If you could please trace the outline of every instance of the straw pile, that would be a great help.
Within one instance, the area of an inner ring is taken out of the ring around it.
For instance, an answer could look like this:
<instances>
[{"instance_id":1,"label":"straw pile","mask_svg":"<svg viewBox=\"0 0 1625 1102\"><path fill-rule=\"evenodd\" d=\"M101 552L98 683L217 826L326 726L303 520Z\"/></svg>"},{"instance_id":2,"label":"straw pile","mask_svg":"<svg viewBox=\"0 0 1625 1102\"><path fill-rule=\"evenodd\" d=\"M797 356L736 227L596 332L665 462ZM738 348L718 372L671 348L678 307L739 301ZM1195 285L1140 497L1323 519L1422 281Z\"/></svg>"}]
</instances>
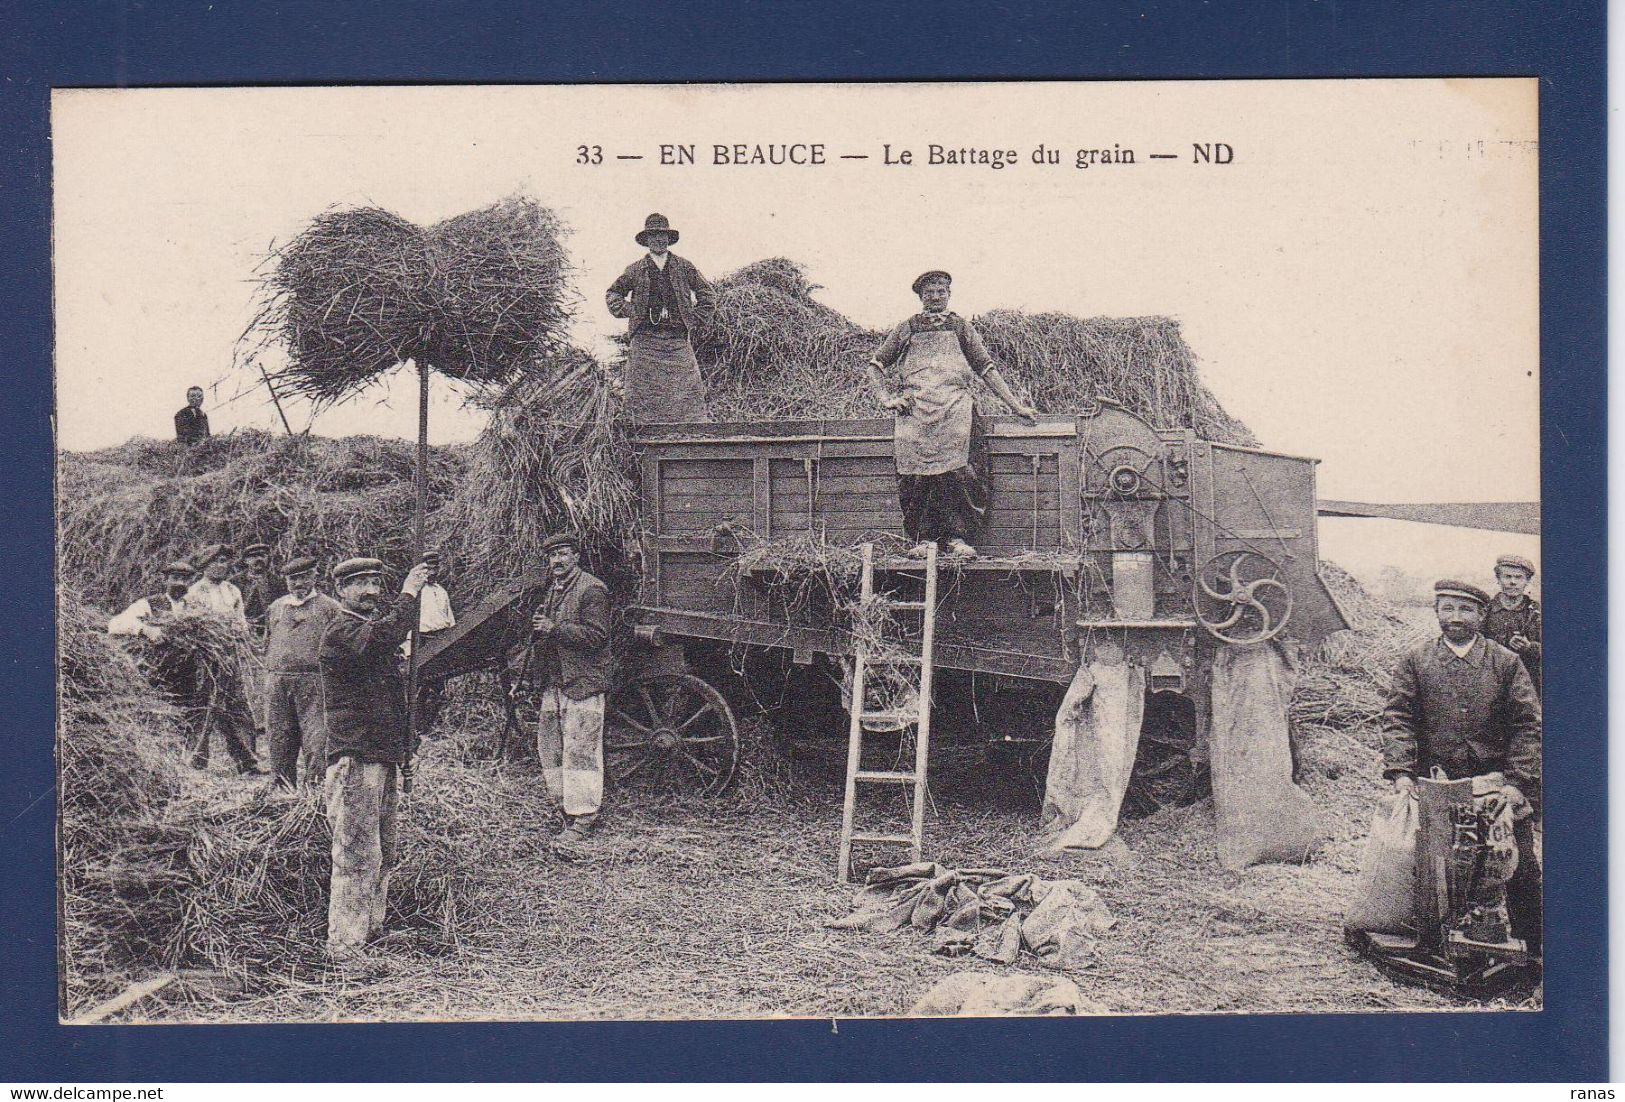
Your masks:
<instances>
[{"instance_id":1,"label":"straw pile","mask_svg":"<svg viewBox=\"0 0 1625 1102\"><path fill-rule=\"evenodd\" d=\"M242 344L248 360L276 343L286 350L287 364L270 377L279 393L307 397L320 406L345 399L377 383L383 374L409 359L426 362L445 375L475 383L506 383L538 357L557 349L571 313L565 283L567 264L562 242L564 227L555 214L529 197L516 195L486 208L454 217L425 230L392 213L374 208L331 210L317 217L301 234L275 251L262 269L259 310Z\"/></svg>"},{"instance_id":2,"label":"straw pile","mask_svg":"<svg viewBox=\"0 0 1625 1102\"><path fill-rule=\"evenodd\" d=\"M87 600L116 609L155 589L155 572L170 559L188 559L207 543L223 542L239 547L255 539L271 544L273 563L300 554L314 554L327 566L356 553L377 556L399 568L410 555L412 450L409 444L367 436L334 440L246 431L186 449L172 443L137 439L116 449L59 456L57 506L59 565L63 576L82 588ZM457 449L432 450L429 486L431 506L447 500L461 475L462 463Z\"/></svg>"},{"instance_id":3,"label":"straw pile","mask_svg":"<svg viewBox=\"0 0 1625 1102\"><path fill-rule=\"evenodd\" d=\"M491 418L471 452L456 493L434 524L468 568L474 583L491 584L542 564L541 543L551 533L570 530L584 538L583 552L590 568L612 583L628 576L623 557L637 542L637 475L623 422L617 421L616 401L602 367L586 352L569 350L533 368L514 384L484 399Z\"/></svg>"},{"instance_id":4,"label":"straw pile","mask_svg":"<svg viewBox=\"0 0 1625 1102\"><path fill-rule=\"evenodd\" d=\"M865 329L813 298L817 289L801 265L781 257L750 264L717 281L717 311L712 325L696 335L696 352L706 383L712 416L722 420L856 418L879 416L869 391L864 365L884 338L884 333ZM1168 318L1079 318L1063 314L996 310L972 319L1013 388L1025 392L1045 412L1074 412L1094 396L1110 398L1159 427L1194 427L1209 440L1246 445L1258 444L1246 427L1226 414L1198 377L1195 358L1183 339L1177 322ZM979 386L978 408L987 413L1005 413L1003 404Z\"/></svg>"},{"instance_id":5,"label":"straw pile","mask_svg":"<svg viewBox=\"0 0 1625 1102\"><path fill-rule=\"evenodd\" d=\"M181 787L174 763L180 752L179 715L153 690L129 654L105 635L105 617L84 603L75 589L62 589L58 606L59 702L59 844L62 939L62 1006L71 1013L119 992L151 961L163 959L170 936L180 923L186 836L162 820Z\"/></svg>"}]
</instances>

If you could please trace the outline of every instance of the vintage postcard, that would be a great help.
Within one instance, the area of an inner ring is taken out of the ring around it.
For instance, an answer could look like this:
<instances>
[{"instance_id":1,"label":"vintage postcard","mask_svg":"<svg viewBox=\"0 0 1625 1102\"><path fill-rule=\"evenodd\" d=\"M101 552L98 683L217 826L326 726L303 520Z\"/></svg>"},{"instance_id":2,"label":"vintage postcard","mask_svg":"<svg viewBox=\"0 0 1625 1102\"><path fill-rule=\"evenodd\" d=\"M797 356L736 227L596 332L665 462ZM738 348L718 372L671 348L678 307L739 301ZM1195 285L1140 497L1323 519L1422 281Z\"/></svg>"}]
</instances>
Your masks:
<instances>
[{"instance_id":1,"label":"vintage postcard","mask_svg":"<svg viewBox=\"0 0 1625 1102\"><path fill-rule=\"evenodd\" d=\"M60 1015L68 1022L300 1022L1539 1010L1543 1001L1537 80L1391 80L58 90L53 105L60 687Z\"/></svg>"}]
</instances>

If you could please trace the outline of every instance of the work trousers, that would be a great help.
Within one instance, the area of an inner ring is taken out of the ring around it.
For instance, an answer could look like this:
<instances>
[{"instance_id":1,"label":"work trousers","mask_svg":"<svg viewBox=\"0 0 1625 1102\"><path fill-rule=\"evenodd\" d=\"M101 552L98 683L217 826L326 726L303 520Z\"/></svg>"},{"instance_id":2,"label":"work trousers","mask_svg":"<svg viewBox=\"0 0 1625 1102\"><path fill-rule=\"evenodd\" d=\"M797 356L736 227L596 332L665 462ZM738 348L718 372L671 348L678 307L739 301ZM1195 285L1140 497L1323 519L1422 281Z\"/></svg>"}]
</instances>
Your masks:
<instances>
[{"instance_id":1,"label":"work trousers","mask_svg":"<svg viewBox=\"0 0 1625 1102\"><path fill-rule=\"evenodd\" d=\"M384 924L389 876L395 860L398 801L397 766L391 763L364 763L352 755L343 755L327 767L325 783L326 810L332 834L330 895L327 942L328 950L340 952L361 947Z\"/></svg>"},{"instance_id":2,"label":"work trousers","mask_svg":"<svg viewBox=\"0 0 1625 1102\"><path fill-rule=\"evenodd\" d=\"M277 782L291 789L297 786L299 765L303 760L305 783L310 784L325 771L326 746L325 721L319 672L271 672L266 675L265 687L267 728L271 769Z\"/></svg>"},{"instance_id":3,"label":"work trousers","mask_svg":"<svg viewBox=\"0 0 1625 1102\"><path fill-rule=\"evenodd\" d=\"M898 475L898 490L905 535L912 542L933 542L960 539L972 543L985 520L989 505L988 487L972 462L963 466L940 474L924 475Z\"/></svg>"},{"instance_id":4,"label":"work trousers","mask_svg":"<svg viewBox=\"0 0 1625 1102\"><path fill-rule=\"evenodd\" d=\"M603 728L605 696L600 693L581 700L572 699L557 687L549 687L541 696L537 751L549 795L568 818L592 822L601 808L603 785Z\"/></svg>"},{"instance_id":5,"label":"work trousers","mask_svg":"<svg viewBox=\"0 0 1625 1102\"><path fill-rule=\"evenodd\" d=\"M240 772L258 765L253 746L254 721L240 682L233 679L216 685L212 690L200 688L195 699L198 712L193 724L188 748L193 765L204 768L210 760L212 731L219 730L229 755Z\"/></svg>"}]
</instances>

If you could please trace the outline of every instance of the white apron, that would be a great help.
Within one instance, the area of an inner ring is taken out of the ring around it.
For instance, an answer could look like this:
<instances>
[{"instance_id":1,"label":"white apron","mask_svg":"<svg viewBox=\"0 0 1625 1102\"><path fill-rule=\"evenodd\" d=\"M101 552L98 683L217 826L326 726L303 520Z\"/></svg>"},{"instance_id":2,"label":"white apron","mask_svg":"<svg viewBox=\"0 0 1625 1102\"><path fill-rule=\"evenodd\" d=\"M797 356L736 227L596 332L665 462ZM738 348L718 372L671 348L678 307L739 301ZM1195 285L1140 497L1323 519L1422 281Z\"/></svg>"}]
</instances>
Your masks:
<instances>
[{"instance_id":1,"label":"white apron","mask_svg":"<svg viewBox=\"0 0 1625 1102\"><path fill-rule=\"evenodd\" d=\"M973 409L972 370L961 349L957 333L950 329L913 333L901 365L902 394L911 400L910 411L895 417L894 442L897 470L900 475L936 475L964 467L969 461Z\"/></svg>"}]
</instances>

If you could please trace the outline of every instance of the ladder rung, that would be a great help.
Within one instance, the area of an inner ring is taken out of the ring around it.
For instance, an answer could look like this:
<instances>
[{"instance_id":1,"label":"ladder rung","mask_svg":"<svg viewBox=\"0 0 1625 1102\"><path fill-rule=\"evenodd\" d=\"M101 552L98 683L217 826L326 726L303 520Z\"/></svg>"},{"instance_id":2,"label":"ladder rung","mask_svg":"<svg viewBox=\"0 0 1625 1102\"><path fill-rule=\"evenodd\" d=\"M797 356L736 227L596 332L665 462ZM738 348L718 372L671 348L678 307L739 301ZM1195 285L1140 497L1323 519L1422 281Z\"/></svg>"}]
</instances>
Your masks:
<instances>
[{"instance_id":1,"label":"ladder rung","mask_svg":"<svg viewBox=\"0 0 1625 1102\"><path fill-rule=\"evenodd\" d=\"M851 836L852 842L870 842L879 843L914 844L915 840L911 834L899 834L855 832Z\"/></svg>"},{"instance_id":2,"label":"ladder rung","mask_svg":"<svg viewBox=\"0 0 1625 1102\"><path fill-rule=\"evenodd\" d=\"M918 724L918 716L915 712L895 711L866 711L860 714L860 723L894 723L901 722L912 724Z\"/></svg>"},{"instance_id":3,"label":"ladder rung","mask_svg":"<svg viewBox=\"0 0 1625 1102\"><path fill-rule=\"evenodd\" d=\"M884 606L894 610L911 610L924 611L927 607L925 601L907 600L898 600L884 599Z\"/></svg>"},{"instance_id":4,"label":"ladder rung","mask_svg":"<svg viewBox=\"0 0 1625 1102\"><path fill-rule=\"evenodd\" d=\"M866 664L872 666L895 665L920 665L923 661L921 656L902 653L890 655L871 655L866 657Z\"/></svg>"},{"instance_id":5,"label":"ladder rung","mask_svg":"<svg viewBox=\"0 0 1625 1102\"><path fill-rule=\"evenodd\" d=\"M910 772L888 771L860 771L855 774L855 780L882 783L913 784L916 780L916 774Z\"/></svg>"}]
</instances>

